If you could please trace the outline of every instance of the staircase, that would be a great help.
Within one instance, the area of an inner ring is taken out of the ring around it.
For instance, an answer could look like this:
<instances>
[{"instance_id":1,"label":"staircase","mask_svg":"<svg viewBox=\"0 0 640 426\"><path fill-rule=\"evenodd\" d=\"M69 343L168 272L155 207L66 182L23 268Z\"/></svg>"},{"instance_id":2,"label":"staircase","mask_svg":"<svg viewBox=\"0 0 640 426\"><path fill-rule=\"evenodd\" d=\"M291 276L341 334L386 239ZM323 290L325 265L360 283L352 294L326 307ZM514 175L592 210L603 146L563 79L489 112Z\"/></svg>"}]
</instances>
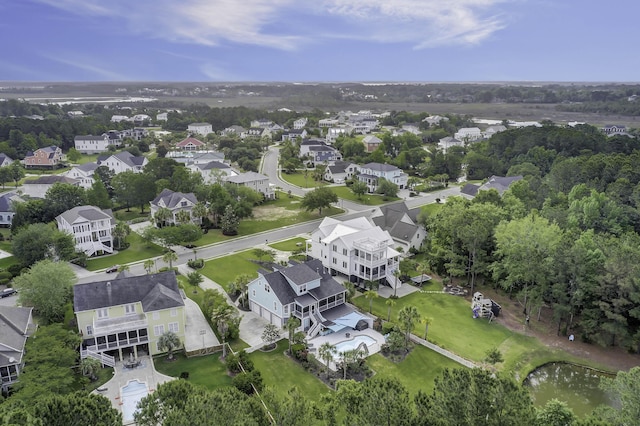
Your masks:
<instances>
[{"instance_id":1,"label":"staircase","mask_svg":"<svg viewBox=\"0 0 640 426\"><path fill-rule=\"evenodd\" d=\"M319 312L315 311L311 316L311 318L314 324L310 328L307 333L307 338L310 339L314 338L320 331L321 329L322 322L326 321L325 320L324 318Z\"/></svg>"},{"instance_id":2,"label":"staircase","mask_svg":"<svg viewBox=\"0 0 640 426\"><path fill-rule=\"evenodd\" d=\"M81 355L81 359L90 358L95 359L101 362L103 366L115 367L115 358L112 356L103 353L99 353L89 350L82 349L80 353Z\"/></svg>"}]
</instances>

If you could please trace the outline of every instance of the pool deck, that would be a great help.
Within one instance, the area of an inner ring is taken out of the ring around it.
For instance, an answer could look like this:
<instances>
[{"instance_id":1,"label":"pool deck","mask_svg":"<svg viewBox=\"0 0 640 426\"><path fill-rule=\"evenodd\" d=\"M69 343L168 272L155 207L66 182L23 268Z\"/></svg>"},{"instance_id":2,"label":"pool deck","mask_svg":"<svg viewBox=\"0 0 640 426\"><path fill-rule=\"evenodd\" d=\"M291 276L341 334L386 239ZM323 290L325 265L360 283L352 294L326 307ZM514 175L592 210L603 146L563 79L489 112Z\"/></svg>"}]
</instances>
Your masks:
<instances>
[{"instance_id":1,"label":"pool deck","mask_svg":"<svg viewBox=\"0 0 640 426\"><path fill-rule=\"evenodd\" d=\"M145 356L139 356L140 365L133 368L126 368L123 362L118 361L115 366L113 378L106 383L101 387L102 391L95 390L94 393L102 395L108 398L111 402L113 407L122 412L120 397L121 388L127 385L130 380L137 380L146 384L151 393L161 384L168 381L174 380L175 378L158 373L154 368L153 361L149 355ZM131 424L132 422L126 422L123 424Z\"/></svg>"},{"instance_id":2,"label":"pool deck","mask_svg":"<svg viewBox=\"0 0 640 426\"><path fill-rule=\"evenodd\" d=\"M308 341L311 346L310 349L318 361L324 364L324 360L321 359L318 354L318 350L323 343L328 342L334 345L344 341L353 339L357 336L368 336L374 339L377 342L368 346L369 355L372 355L380 351L382 346L385 342L384 336L378 332L370 328L365 329L360 331L349 328L345 328L345 329L335 333L331 333L324 336L318 336ZM337 369L335 362L330 362L329 367L332 370L336 371Z\"/></svg>"}]
</instances>

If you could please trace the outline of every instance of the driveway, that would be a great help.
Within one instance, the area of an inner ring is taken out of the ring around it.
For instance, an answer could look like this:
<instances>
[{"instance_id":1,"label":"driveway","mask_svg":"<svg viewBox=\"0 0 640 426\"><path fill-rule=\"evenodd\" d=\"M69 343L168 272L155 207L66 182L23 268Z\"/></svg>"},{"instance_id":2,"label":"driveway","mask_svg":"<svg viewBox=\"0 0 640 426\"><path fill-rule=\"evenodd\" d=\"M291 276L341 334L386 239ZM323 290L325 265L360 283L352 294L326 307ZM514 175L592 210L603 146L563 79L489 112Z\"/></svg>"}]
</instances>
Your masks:
<instances>
[{"instance_id":1,"label":"driveway","mask_svg":"<svg viewBox=\"0 0 640 426\"><path fill-rule=\"evenodd\" d=\"M208 323L204 315L198 305L192 299L184 298L185 306L186 319L185 330L185 340L184 344L186 352L189 353L213 347L219 346L220 343Z\"/></svg>"}]
</instances>

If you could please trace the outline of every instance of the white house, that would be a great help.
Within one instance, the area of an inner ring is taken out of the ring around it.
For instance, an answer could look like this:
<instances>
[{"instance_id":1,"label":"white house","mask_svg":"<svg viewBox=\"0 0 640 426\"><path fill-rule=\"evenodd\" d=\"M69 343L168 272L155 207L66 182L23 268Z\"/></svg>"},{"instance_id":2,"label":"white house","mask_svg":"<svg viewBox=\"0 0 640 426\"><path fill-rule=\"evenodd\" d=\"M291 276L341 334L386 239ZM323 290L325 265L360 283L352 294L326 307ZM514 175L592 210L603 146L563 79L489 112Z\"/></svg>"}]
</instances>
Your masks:
<instances>
[{"instance_id":1,"label":"white house","mask_svg":"<svg viewBox=\"0 0 640 426\"><path fill-rule=\"evenodd\" d=\"M440 148L445 154L449 148L456 146L460 147L464 147L465 142L449 136L447 136L447 137L440 139L438 143L438 148Z\"/></svg>"},{"instance_id":2,"label":"white house","mask_svg":"<svg viewBox=\"0 0 640 426\"><path fill-rule=\"evenodd\" d=\"M493 136L494 134L505 131L508 129L503 125L495 125L487 127L483 133L485 138L489 138Z\"/></svg>"},{"instance_id":3,"label":"white house","mask_svg":"<svg viewBox=\"0 0 640 426\"><path fill-rule=\"evenodd\" d=\"M252 120L250 123L250 127L257 128L268 128L272 126L274 124L273 121L266 119L260 119L256 120Z\"/></svg>"},{"instance_id":4,"label":"white house","mask_svg":"<svg viewBox=\"0 0 640 426\"><path fill-rule=\"evenodd\" d=\"M116 136L115 136L106 133L99 136L90 135L80 136L76 136L74 139L74 145L76 150L84 154L93 154L107 151L110 146L118 147L120 144L120 139Z\"/></svg>"},{"instance_id":5,"label":"white house","mask_svg":"<svg viewBox=\"0 0 640 426\"><path fill-rule=\"evenodd\" d=\"M23 202L24 200L19 196L16 193L10 192L0 195L0 226L11 226L12 220L15 213L15 203Z\"/></svg>"},{"instance_id":6,"label":"white house","mask_svg":"<svg viewBox=\"0 0 640 426\"><path fill-rule=\"evenodd\" d=\"M395 242L403 247L405 252L412 248L419 249L423 242L426 235L426 229L418 223L417 217L421 208L409 209L404 201L375 208L372 212L371 217L373 223L389 233Z\"/></svg>"},{"instance_id":7,"label":"white house","mask_svg":"<svg viewBox=\"0 0 640 426\"><path fill-rule=\"evenodd\" d=\"M483 139L483 134L481 130L477 127L470 128L461 128L454 134L454 138L461 141L468 142L472 142L477 141Z\"/></svg>"},{"instance_id":8,"label":"white house","mask_svg":"<svg viewBox=\"0 0 640 426\"><path fill-rule=\"evenodd\" d=\"M375 281L385 282L392 287L399 286L393 273L399 267L400 253L394 249L395 243L389 232L382 230L379 226L373 225L367 218L359 217L344 222L327 216L312 234L312 239L307 241L307 254L321 261L323 266L329 269L334 273L339 273L347 277L350 282Z\"/></svg>"},{"instance_id":9,"label":"white house","mask_svg":"<svg viewBox=\"0 0 640 426\"><path fill-rule=\"evenodd\" d=\"M294 121L293 126L293 128L297 130L299 129L303 129L307 124L308 120L305 116Z\"/></svg>"},{"instance_id":10,"label":"white house","mask_svg":"<svg viewBox=\"0 0 640 426\"><path fill-rule=\"evenodd\" d=\"M159 121L168 121L168 112L164 112L162 113L158 113L156 116L156 120Z\"/></svg>"},{"instance_id":11,"label":"white house","mask_svg":"<svg viewBox=\"0 0 640 426\"><path fill-rule=\"evenodd\" d=\"M68 171L62 175L80 181L79 187L80 186L86 189L90 188L94 182L93 174L94 175L96 169L99 167L97 163L87 163L75 166Z\"/></svg>"},{"instance_id":12,"label":"white house","mask_svg":"<svg viewBox=\"0 0 640 426\"><path fill-rule=\"evenodd\" d=\"M397 185L399 189L404 189L407 185L408 181L408 177L402 170L395 166L387 164L375 163L369 163L360 167L359 170L358 179L362 182L366 183L370 192L374 192L378 189L379 179L383 178Z\"/></svg>"},{"instance_id":13,"label":"white house","mask_svg":"<svg viewBox=\"0 0 640 426\"><path fill-rule=\"evenodd\" d=\"M192 123L188 125L188 127L187 131L194 134L198 134L204 136L209 135L207 134L213 133L212 125L208 123Z\"/></svg>"},{"instance_id":14,"label":"white house","mask_svg":"<svg viewBox=\"0 0 640 426\"><path fill-rule=\"evenodd\" d=\"M247 172L236 175L227 177L226 182L236 185L248 187L262 194L267 199L271 199L275 198L275 193L270 184L267 176L254 172Z\"/></svg>"},{"instance_id":15,"label":"white house","mask_svg":"<svg viewBox=\"0 0 640 426\"><path fill-rule=\"evenodd\" d=\"M100 156L97 161L98 166L107 166L115 175L126 171L131 171L135 173L140 173L148 162L147 158L143 156L135 156L126 150L118 153L110 155Z\"/></svg>"},{"instance_id":16,"label":"white house","mask_svg":"<svg viewBox=\"0 0 640 426\"><path fill-rule=\"evenodd\" d=\"M198 203L197 199L193 193L187 193L175 192L165 188L155 199L150 202L150 208L151 216L154 217L160 208L167 208L171 213L171 217L164 223L171 224L177 224L177 214L181 211L187 211L191 216L191 209ZM191 217L191 221L198 223L200 222L201 218Z\"/></svg>"},{"instance_id":17,"label":"white house","mask_svg":"<svg viewBox=\"0 0 640 426\"><path fill-rule=\"evenodd\" d=\"M187 165L188 169L201 175L205 184L222 183L227 177L239 174L227 164L219 161L210 161L209 163L203 164L197 163L199 164L194 163Z\"/></svg>"},{"instance_id":18,"label":"white house","mask_svg":"<svg viewBox=\"0 0 640 426\"><path fill-rule=\"evenodd\" d=\"M207 144L193 137L189 137L176 144L177 148L184 151L197 151L205 148Z\"/></svg>"},{"instance_id":19,"label":"white house","mask_svg":"<svg viewBox=\"0 0 640 426\"><path fill-rule=\"evenodd\" d=\"M7 155L3 153L0 153L0 167L5 167L10 165L15 161L12 159Z\"/></svg>"},{"instance_id":20,"label":"white house","mask_svg":"<svg viewBox=\"0 0 640 426\"><path fill-rule=\"evenodd\" d=\"M73 235L75 243L76 250L84 252L87 256L91 256L109 253L113 253L113 241L112 232L115 225L115 219L111 210L102 210L97 207L86 205L72 208L68 210L56 217L57 224L59 230Z\"/></svg>"},{"instance_id":21,"label":"white house","mask_svg":"<svg viewBox=\"0 0 640 426\"><path fill-rule=\"evenodd\" d=\"M334 165L330 165L325 169L324 180L338 184L342 184L351 179L353 175L357 172L358 168L356 164L343 161L335 161Z\"/></svg>"},{"instance_id":22,"label":"white house","mask_svg":"<svg viewBox=\"0 0 640 426\"><path fill-rule=\"evenodd\" d=\"M116 123L124 121L130 121L130 119L128 116L122 115L113 115L110 120L112 123Z\"/></svg>"},{"instance_id":23,"label":"white house","mask_svg":"<svg viewBox=\"0 0 640 426\"><path fill-rule=\"evenodd\" d=\"M54 184L59 183L69 184L77 186L80 186L80 182L76 179L58 175L44 175L32 180L26 180L23 184L23 194L33 198L44 198L47 192Z\"/></svg>"}]
</instances>

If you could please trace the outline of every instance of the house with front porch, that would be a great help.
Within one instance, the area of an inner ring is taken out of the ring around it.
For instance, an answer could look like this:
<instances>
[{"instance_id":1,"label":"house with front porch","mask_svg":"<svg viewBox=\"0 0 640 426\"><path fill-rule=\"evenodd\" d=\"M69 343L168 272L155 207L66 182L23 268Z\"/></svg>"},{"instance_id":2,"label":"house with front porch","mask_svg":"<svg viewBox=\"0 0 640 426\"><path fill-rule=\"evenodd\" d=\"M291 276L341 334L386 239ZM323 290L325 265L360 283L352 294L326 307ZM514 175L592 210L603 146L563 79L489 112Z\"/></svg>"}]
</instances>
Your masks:
<instances>
[{"instance_id":1,"label":"house with front porch","mask_svg":"<svg viewBox=\"0 0 640 426\"><path fill-rule=\"evenodd\" d=\"M5 227L10 227L16 210L16 204L24 201L19 195L14 192L8 192L0 195L0 226Z\"/></svg>"},{"instance_id":2,"label":"house with front porch","mask_svg":"<svg viewBox=\"0 0 640 426\"><path fill-rule=\"evenodd\" d=\"M267 199L275 199L275 192L271 185L267 176L251 171L250 172L242 173L236 175L226 176L225 181L231 184L239 186L244 186L250 188L263 195Z\"/></svg>"},{"instance_id":3,"label":"house with front porch","mask_svg":"<svg viewBox=\"0 0 640 426\"><path fill-rule=\"evenodd\" d=\"M177 216L180 211L187 211L191 217L191 221L195 223L200 223L201 218L191 216L191 211L197 202L198 202L196 196L192 193L187 193L175 192L165 188L155 199L150 202L150 209L151 217L154 217L160 208L166 208L171 212L171 216L163 222L166 224L178 224Z\"/></svg>"},{"instance_id":4,"label":"house with front porch","mask_svg":"<svg viewBox=\"0 0 640 426\"><path fill-rule=\"evenodd\" d=\"M290 317L295 317L299 319L303 330L317 331L326 320L324 315L331 316L329 311L342 309L346 301L346 288L335 280L319 260L314 259L304 263L294 264L269 273L259 271L259 276L248 285L249 299L249 304L252 311L276 326L283 327Z\"/></svg>"},{"instance_id":5,"label":"house with front porch","mask_svg":"<svg viewBox=\"0 0 640 426\"><path fill-rule=\"evenodd\" d=\"M358 170L358 166L356 164L343 161L335 161L333 165L329 165L325 170L324 179L326 181L338 184L342 184L351 179Z\"/></svg>"},{"instance_id":6,"label":"house with front porch","mask_svg":"<svg viewBox=\"0 0 640 426\"><path fill-rule=\"evenodd\" d=\"M41 148L33 152L28 152L23 161L26 168L55 168L59 166L62 161L63 156L62 151L58 146L50 146L48 147Z\"/></svg>"},{"instance_id":7,"label":"house with front porch","mask_svg":"<svg viewBox=\"0 0 640 426\"><path fill-rule=\"evenodd\" d=\"M141 173L148 162L147 158L144 156L136 156L127 151L122 151L118 153L110 155L99 156L97 160L98 166L106 166L115 174L119 174L128 171L135 173Z\"/></svg>"},{"instance_id":8,"label":"house with front porch","mask_svg":"<svg viewBox=\"0 0 640 426\"><path fill-rule=\"evenodd\" d=\"M116 223L115 219L111 210L103 210L93 206L86 205L72 208L68 210L56 217L57 226L59 230L71 234L74 238L76 250L84 252L88 256L99 255L109 253L113 253L113 241L112 232Z\"/></svg>"},{"instance_id":9,"label":"house with front porch","mask_svg":"<svg viewBox=\"0 0 640 426\"><path fill-rule=\"evenodd\" d=\"M27 338L35 331L36 327L33 322L32 313L33 308L29 307L0 306L0 367L1 389L3 393L6 393L9 387L17 382L21 371L24 366L24 362L23 357Z\"/></svg>"},{"instance_id":10,"label":"house with front porch","mask_svg":"<svg viewBox=\"0 0 640 426\"><path fill-rule=\"evenodd\" d=\"M77 321L78 329L83 338L81 354L81 358L92 357L100 360L106 365L114 364L115 358L123 361L128 353L137 357L140 351L146 354L154 355L162 352L158 346L158 339L167 331L173 331L184 345L186 320L185 305L179 289L174 271L167 271L160 273L126 277L74 285L73 290L74 313Z\"/></svg>"},{"instance_id":11,"label":"house with front porch","mask_svg":"<svg viewBox=\"0 0 640 426\"><path fill-rule=\"evenodd\" d=\"M238 174L231 166L220 161L211 161L205 164L197 164L195 163L187 165L187 168L192 171L201 175L205 184L222 183L225 178L229 176L234 176Z\"/></svg>"},{"instance_id":12,"label":"house with front porch","mask_svg":"<svg viewBox=\"0 0 640 426\"><path fill-rule=\"evenodd\" d=\"M369 192L374 192L378 189L379 181L382 178L398 186L399 190L406 188L408 181L408 175L403 172L402 169L392 165L372 162L364 165L359 168L359 173L357 176L360 181L366 183L368 188Z\"/></svg>"},{"instance_id":13,"label":"house with front porch","mask_svg":"<svg viewBox=\"0 0 640 426\"><path fill-rule=\"evenodd\" d=\"M85 163L73 167L68 171L62 174L62 176L68 177L79 181L79 185L85 189L91 188L94 182L94 178L93 177L96 169L99 167L97 163Z\"/></svg>"},{"instance_id":14,"label":"house with front porch","mask_svg":"<svg viewBox=\"0 0 640 426\"><path fill-rule=\"evenodd\" d=\"M116 149L121 143L121 139L118 132L111 132L100 135L85 135L75 136L74 142L75 149L81 153L86 154L92 154L105 152L112 146Z\"/></svg>"},{"instance_id":15,"label":"house with front porch","mask_svg":"<svg viewBox=\"0 0 640 426\"><path fill-rule=\"evenodd\" d=\"M398 285L393 274L400 264L400 253L394 249L396 244L390 234L364 217L355 218L343 222L337 219L326 217L312 234L311 239L307 241L307 255L320 260L323 266L333 273L338 273L348 277L350 282L359 283L366 281L377 281L394 287Z\"/></svg>"}]
</instances>

